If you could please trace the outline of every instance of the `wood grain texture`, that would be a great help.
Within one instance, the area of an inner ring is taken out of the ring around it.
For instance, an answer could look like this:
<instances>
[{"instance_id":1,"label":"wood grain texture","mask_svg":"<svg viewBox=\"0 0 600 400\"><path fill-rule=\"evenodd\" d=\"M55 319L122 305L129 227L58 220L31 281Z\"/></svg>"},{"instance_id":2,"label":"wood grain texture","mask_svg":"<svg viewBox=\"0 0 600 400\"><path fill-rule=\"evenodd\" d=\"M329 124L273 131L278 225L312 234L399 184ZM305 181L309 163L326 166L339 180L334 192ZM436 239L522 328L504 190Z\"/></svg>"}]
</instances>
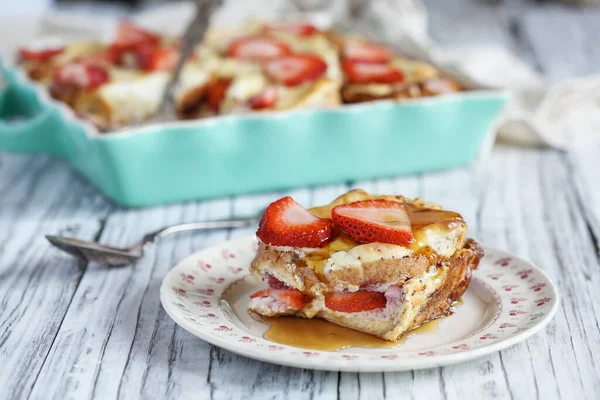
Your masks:
<instances>
[{"instance_id":1,"label":"wood grain texture","mask_svg":"<svg viewBox=\"0 0 600 400\"><path fill-rule=\"evenodd\" d=\"M0 249L0 358L2 365L0 372L0 395L10 393L14 398L27 397L45 360L86 267L67 256L54 252L40 233L53 232L90 239L95 238L101 227L101 221L110 208L107 202L88 185L77 178L63 164L52 161L45 157L31 158L3 154L0 163Z\"/></svg>"},{"instance_id":2,"label":"wood grain texture","mask_svg":"<svg viewBox=\"0 0 600 400\"><path fill-rule=\"evenodd\" d=\"M0 399L162 398L185 399L370 399L426 398L463 399L597 398L600 388L597 359L600 354L600 256L600 192L598 148L567 154L550 150L520 149L498 145L490 159L449 171L413 176L261 194L137 210L117 209L60 163L44 157L25 157L0 154L0 366ZM61 233L122 246L138 240L143 234L166 224L258 214L270 202L288 193L306 206L322 204L353 187L370 191L420 196L461 212L469 224L470 234L485 243L515 252L543 267L558 285L562 298L558 313L546 330L502 352L458 365L412 372L363 374L314 371L277 366L254 361L207 344L174 325L159 304L159 284L168 270L187 255L230 238L252 234L252 229L225 230L168 237L149 250L145 258L131 267L112 269L97 264L80 264L48 246L41 234ZM519 1L505 1L500 8L472 0L425 0L431 14L430 27L434 39L447 46L489 41L503 43L553 80L595 72L600 70L599 14L597 10L574 11L554 5L541 7Z\"/></svg>"}]
</instances>

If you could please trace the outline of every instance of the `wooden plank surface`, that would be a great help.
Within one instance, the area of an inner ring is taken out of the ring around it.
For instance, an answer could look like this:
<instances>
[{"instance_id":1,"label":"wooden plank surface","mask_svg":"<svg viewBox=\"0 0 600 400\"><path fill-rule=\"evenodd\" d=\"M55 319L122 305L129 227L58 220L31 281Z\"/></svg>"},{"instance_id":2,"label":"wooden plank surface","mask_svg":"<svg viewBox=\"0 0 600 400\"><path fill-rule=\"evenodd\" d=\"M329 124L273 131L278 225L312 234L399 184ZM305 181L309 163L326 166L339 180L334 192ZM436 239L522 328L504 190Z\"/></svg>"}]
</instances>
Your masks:
<instances>
[{"instance_id":1,"label":"wooden plank surface","mask_svg":"<svg viewBox=\"0 0 600 400\"><path fill-rule=\"evenodd\" d=\"M269 193L137 210L124 210L113 206L60 162L43 157L24 157L0 153L0 262L0 398L66 399L97 398L326 399L425 398L469 399L494 398L568 398L595 399L600 391L600 379L596 369L600 352L600 269L598 252L600 236L600 194L598 148L567 154L550 150L524 149L499 146L488 160L447 172L366 182L358 182L292 191L292 196L305 205L323 204L352 187L424 197L461 212L469 222L471 234L486 243L512 251L542 266L558 285L562 296L561 308L547 329L524 342L496 354L454 366L402 373L364 374L311 371L260 363L209 345L176 326L161 308L158 296L160 282L170 267L191 253L233 237L251 234L251 229L180 235L149 249L147 256L133 267L111 269L97 264L81 264L50 248L41 235L45 233L66 233L123 247L155 228L177 222L255 215L268 203L285 193ZM553 80L600 71L599 12L595 10L576 11L556 6L537 7L512 0L497 8L470 0L428 1L432 36L446 46L491 41L503 43Z\"/></svg>"}]
</instances>

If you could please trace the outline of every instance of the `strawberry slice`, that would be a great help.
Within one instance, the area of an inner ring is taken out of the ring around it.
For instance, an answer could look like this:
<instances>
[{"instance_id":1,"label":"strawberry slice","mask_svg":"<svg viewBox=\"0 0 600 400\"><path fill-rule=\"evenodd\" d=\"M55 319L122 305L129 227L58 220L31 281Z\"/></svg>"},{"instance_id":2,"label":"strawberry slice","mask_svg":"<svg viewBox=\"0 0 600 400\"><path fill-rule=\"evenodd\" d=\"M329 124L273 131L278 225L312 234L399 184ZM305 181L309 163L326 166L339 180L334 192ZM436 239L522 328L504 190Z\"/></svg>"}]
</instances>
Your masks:
<instances>
[{"instance_id":1,"label":"strawberry slice","mask_svg":"<svg viewBox=\"0 0 600 400\"><path fill-rule=\"evenodd\" d=\"M289 289L290 287L280 280L276 278L272 275L268 275L268 283L270 288L277 289Z\"/></svg>"},{"instance_id":2,"label":"strawberry slice","mask_svg":"<svg viewBox=\"0 0 600 400\"><path fill-rule=\"evenodd\" d=\"M333 224L331 219L321 219L317 217L304 208L290 197L287 196L272 203L268 206L259 223L259 227L256 234L261 241L268 244L278 246L286 246L316 248L326 245L330 238Z\"/></svg>"},{"instance_id":3,"label":"strawberry slice","mask_svg":"<svg viewBox=\"0 0 600 400\"><path fill-rule=\"evenodd\" d=\"M231 42L227 51L229 57L260 61L282 56L290 53L290 50L288 46L274 39L267 37L242 37Z\"/></svg>"},{"instance_id":4,"label":"strawberry slice","mask_svg":"<svg viewBox=\"0 0 600 400\"><path fill-rule=\"evenodd\" d=\"M104 67L97 65L92 65L80 63L72 63L61 67L56 70L54 76L54 80L59 84L75 86L88 89L94 89L109 81L109 75L107 71Z\"/></svg>"},{"instance_id":5,"label":"strawberry slice","mask_svg":"<svg viewBox=\"0 0 600 400\"><path fill-rule=\"evenodd\" d=\"M410 221L404 204L398 202L387 200L366 200L337 206L332 209L332 216L334 223L355 240L360 243L382 242L405 246L411 243L413 239Z\"/></svg>"},{"instance_id":6,"label":"strawberry slice","mask_svg":"<svg viewBox=\"0 0 600 400\"><path fill-rule=\"evenodd\" d=\"M265 72L274 80L286 86L296 86L305 82L313 81L324 74L327 69L327 64L320 58L316 56L308 54L293 54L270 60L265 64Z\"/></svg>"},{"instance_id":7,"label":"strawberry slice","mask_svg":"<svg viewBox=\"0 0 600 400\"><path fill-rule=\"evenodd\" d=\"M110 47L113 50L119 52L134 50L137 46L144 44L158 44L160 40L160 36L151 32L128 21L121 21L118 27L116 38Z\"/></svg>"},{"instance_id":8,"label":"strawberry slice","mask_svg":"<svg viewBox=\"0 0 600 400\"><path fill-rule=\"evenodd\" d=\"M292 308L301 309L309 300L308 296L295 289L279 289L269 288L258 291L249 297L253 298L257 298L271 297L280 302Z\"/></svg>"},{"instance_id":9,"label":"strawberry slice","mask_svg":"<svg viewBox=\"0 0 600 400\"><path fill-rule=\"evenodd\" d=\"M346 79L348 83L362 84L377 83L386 83L388 84L400 82L404 80L404 74L396 69L391 67L386 64L379 64L351 61L353 60L344 60L342 63L342 68L346 75Z\"/></svg>"},{"instance_id":10,"label":"strawberry slice","mask_svg":"<svg viewBox=\"0 0 600 400\"><path fill-rule=\"evenodd\" d=\"M109 49L92 53L81 56L76 58L75 62L88 65L100 65L109 64L116 65L119 61L119 54L113 50Z\"/></svg>"},{"instance_id":11,"label":"strawberry slice","mask_svg":"<svg viewBox=\"0 0 600 400\"><path fill-rule=\"evenodd\" d=\"M55 37L49 37L37 39L25 46L20 48L18 54L20 61L47 61L64 52L66 47L63 41Z\"/></svg>"},{"instance_id":12,"label":"strawberry slice","mask_svg":"<svg viewBox=\"0 0 600 400\"><path fill-rule=\"evenodd\" d=\"M346 60L356 61L370 63L387 63L392 57L392 53L388 48L375 44L358 40L349 40L344 43L342 51L342 57Z\"/></svg>"},{"instance_id":13,"label":"strawberry slice","mask_svg":"<svg viewBox=\"0 0 600 400\"><path fill-rule=\"evenodd\" d=\"M207 101L210 108L212 110L216 113L220 111L221 104L232 81L228 79L219 79L214 82L208 87L207 94Z\"/></svg>"},{"instance_id":14,"label":"strawberry slice","mask_svg":"<svg viewBox=\"0 0 600 400\"><path fill-rule=\"evenodd\" d=\"M277 100L277 92L276 87L268 86L260 93L253 97L248 100L248 105L251 109L255 110L259 110L272 108L275 104Z\"/></svg>"},{"instance_id":15,"label":"strawberry slice","mask_svg":"<svg viewBox=\"0 0 600 400\"><path fill-rule=\"evenodd\" d=\"M22 48L19 51L19 59L26 61L33 61L31 60L40 61L47 61L60 54L66 50L64 46L60 47L42 49L38 49Z\"/></svg>"},{"instance_id":16,"label":"strawberry slice","mask_svg":"<svg viewBox=\"0 0 600 400\"><path fill-rule=\"evenodd\" d=\"M150 44L139 45L134 51L136 63L136 65L139 69L150 72L163 70L166 71L174 69L177 63L179 55L178 51L173 48L169 48L161 47Z\"/></svg>"},{"instance_id":17,"label":"strawberry slice","mask_svg":"<svg viewBox=\"0 0 600 400\"><path fill-rule=\"evenodd\" d=\"M332 293L325 296L325 306L331 310L339 312L352 313L364 311L368 311L380 308L384 308L386 305L386 299L384 293L367 291L359 291L355 292L344 292Z\"/></svg>"},{"instance_id":18,"label":"strawberry slice","mask_svg":"<svg viewBox=\"0 0 600 400\"><path fill-rule=\"evenodd\" d=\"M318 32L318 30L315 26L311 24L306 22L296 21L288 21L266 26L266 31L283 32L287 32L293 34L297 36L306 37L310 36Z\"/></svg>"}]
</instances>

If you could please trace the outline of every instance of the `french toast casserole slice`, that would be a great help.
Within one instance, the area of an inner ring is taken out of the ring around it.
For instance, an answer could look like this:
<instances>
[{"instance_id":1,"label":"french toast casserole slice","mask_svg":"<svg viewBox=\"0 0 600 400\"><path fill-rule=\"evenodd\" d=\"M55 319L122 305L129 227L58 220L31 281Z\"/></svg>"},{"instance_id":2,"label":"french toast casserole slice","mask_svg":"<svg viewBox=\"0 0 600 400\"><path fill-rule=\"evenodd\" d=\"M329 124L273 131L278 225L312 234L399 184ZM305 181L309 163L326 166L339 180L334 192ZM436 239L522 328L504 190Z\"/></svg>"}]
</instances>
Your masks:
<instances>
[{"instance_id":1,"label":"french toast casserole slice","mask_svg":"<svg viewBox=\"0 0 600 400\"><path fill-rule=\"evenodd\" d=\"M444 210L439 205L401 196L374 196L361 190L353 190L341 196L328 205L306 210L296 203L279 209L273 206L287 199L289 204L294 201L287 197L273 204L265 211L259 230L259 248L250 268L253 275L269 282L269 288L254 294L249 305L250 312L256 316L271 317L290 315L307 318L319 318L392 341L427 321L440 317L448 313L453 302L459 299L469 285L472 270L477 267L484 253L474 240L466 238L467 226L460 214ZM305 225L300 235L272 234L271 230L283 225L289 231L296 228L290 226L293 220ZM306 226L321 227L320 233L323 243L315 245ZM321 229L327 226L327 221L332 221L328 229ZM302 243L311 244L306 247L297 245ZM350 217L344 221L344 213Z\"/></svg>"}]
</instances>

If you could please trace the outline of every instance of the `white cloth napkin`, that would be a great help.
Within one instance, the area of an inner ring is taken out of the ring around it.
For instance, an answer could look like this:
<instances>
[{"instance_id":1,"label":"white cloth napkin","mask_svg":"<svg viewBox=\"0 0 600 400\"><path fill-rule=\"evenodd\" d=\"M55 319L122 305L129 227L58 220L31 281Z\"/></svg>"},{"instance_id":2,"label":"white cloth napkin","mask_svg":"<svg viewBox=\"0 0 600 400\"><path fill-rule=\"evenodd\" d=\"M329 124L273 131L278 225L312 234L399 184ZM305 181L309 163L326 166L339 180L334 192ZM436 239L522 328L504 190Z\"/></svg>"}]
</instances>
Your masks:
<instances>
[{"instance_id":1,"label":"white cloth napkin","mask_svg":"<svg viewBox=\"0 0 600 400\"><path fill-rule=\"evenodd\" d=\"M544 81L544 77L500 45L474 46L447 49L441 48L428 36L426 11L420 0L384 1L363 2L366 9L361 11L361 21L372 26L373 33L391 43L397 43L411 54L430 59L439 65L455 70L481 84L492 87L508 89L512 92L512 99L500 119L498 137L505 141L526 146L545 145L566 150L583 148L600 143L600 75L570 80L552 85Z\"/></svg>"},{"instance_id":2,"label":"white cloth napkin","mask_svg":"<svg viewBox=\"0 0 600 400\"><path fill-rule=\"evenodd\" d=\"M312 0L271 0L268 7L257 7L255 1L249 0L226 1L212 19L212 23L218 25L230 25L237 24L248 18L271 20L285 18L291 19L303 16L322 26L333 25L344 26L383 40L394 45L415 56L432 60L443 67L453 69L477 82L486 86L510 89L514 96L502 114L498 137L506 141L525 146L545 145L567 150L586 147L600 142L600 75L572 80L552 85L547 84L542 76L501 46L467 46L450 49L441 48L428 36L426 11L420 0L403 0L351 2L342 1L320 2ZM56 35L68 40L86 38L102 38L109 41L117 21L113 18L104 18L76 13L54 12L40 19L37 36ZM184 1L155 7L140 13L134 17L137 22L149 28L172 35L181 34L193 15L194 8L191 2ZM0 46L3 50L14 49L16 44L0 31Z\"/></svg>"}]
</instances>

